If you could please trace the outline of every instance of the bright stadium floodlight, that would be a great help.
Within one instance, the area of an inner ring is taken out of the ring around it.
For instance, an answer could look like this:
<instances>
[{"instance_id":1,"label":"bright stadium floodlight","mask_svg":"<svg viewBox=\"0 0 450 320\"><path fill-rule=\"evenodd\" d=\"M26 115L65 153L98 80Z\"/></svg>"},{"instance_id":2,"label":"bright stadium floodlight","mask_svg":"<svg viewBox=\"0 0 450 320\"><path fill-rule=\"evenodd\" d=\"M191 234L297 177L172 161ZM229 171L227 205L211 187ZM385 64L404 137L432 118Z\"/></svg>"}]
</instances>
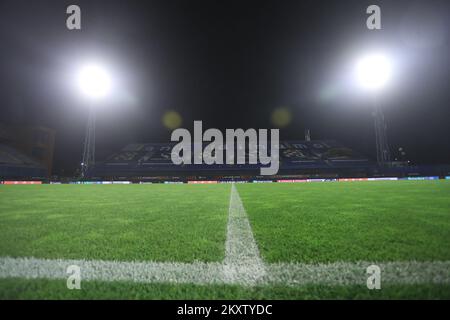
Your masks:
<instances>
[{"instance_id":1,"label":"bright stadium floodlight","mask_svg":"<svg viewBox=\"0 0 450 320\"><path fill-rule=\"evenodd\" d=\"M91 64L83 67L78 74L78 84L83 94L91 100L89 111L89 115L84 144L83 157L81 164L81 178L85 179L89 173L89 171L95 163L95 108L98 100L105 97L109 93L111 86L111 80L107 71L98 65Z\"/></svg>"},{"instance_id":2,"label":"bright stadium floodlight","mask_svg":"<svg viewBox=\"0 0 450 320\"><path fill-rule=\"evenodd\" d=\"M84 94L90 98L96 99L101 98L106 96L110 90L111 82L109 75L104 69L99 66L95 65L87 65L81 69L78 79L79 85L81 90Z\"/></svg>"},{"instance_id":3,"label":"bright stadium floodlight","mask_svg":"<svg viewBox=\"0 0 450 320\"><path fill-rule=\"evenodd\" d=\"M372 92L372 100L374 111L373 113L374 119L376 143L377 161L380 167L390 164L391 158L387 139L386 124L383 111L378 102L377 96L377 92L385 86L389 80L391 75L391 67L390 62L386 56L382 54L371 54L359 59L356 65L356 75L360 85L364 88Z\"/></svg>"},{"instance_id":4,"label":"bright stadium floodlight","mask_svg":"<svg viewBox=\"0 0 450 320\"><path fill-rule=\"evenodd\" d=\"M382 88L388 81L390 77L391 71L391 67L389 61L385 55L379 54L374 54L363 57L359 60L356 66L356 70L358 79L361 86L370 90L377 90Z\"/></svg>"}]
</instances>

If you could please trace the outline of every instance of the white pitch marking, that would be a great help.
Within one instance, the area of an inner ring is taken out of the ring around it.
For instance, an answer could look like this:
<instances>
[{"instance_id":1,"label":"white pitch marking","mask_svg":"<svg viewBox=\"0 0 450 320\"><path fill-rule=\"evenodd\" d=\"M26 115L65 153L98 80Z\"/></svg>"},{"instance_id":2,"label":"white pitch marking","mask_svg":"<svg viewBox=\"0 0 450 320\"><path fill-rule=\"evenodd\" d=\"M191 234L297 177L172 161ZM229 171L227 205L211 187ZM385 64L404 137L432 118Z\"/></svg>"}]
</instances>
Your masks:
<instances>
[{"instance_id":1,"label":"white pitch marking","mask_svg":"<svg viewBox=\"0 0 450 320\"><path fill-rule=\"evenodd\" d=\"M76 265L80 267L82 281L90 280L109 281L128 281L142 283L182 283L205 284L223 283L222 274L222 263L204 263L200 262L190 263L150 262L126 262L95 260L64 260L60 259L54 260L48 259L26 258L16 258L4 257L0 259L0 278L10 278L14 277L32 279L42 278L51 279L67 279L66 268L71 265Z\"/></svg>"},{"instance_id":2,"label":"white pitch marking","mask_svg":"<svg viewBox=\"0 0 450 320\"><path fill-rule=\"evenodd\" d=\"M111 282L116 281L125 281L141 283L167 283L180 284L185 283L202 285L211 284L238 284L251 285L246 274L239 278L240 273L235 277L231 278L223 274L224 263L206 263L196 262L192 263L148 262L125 262L94 260L59 260L28 258L19 258L1 257L0 262L0 278L53 279L67 279L66 268L71 265L78 265L81 270L81 281L88 281L94 280ZM420 262L416 261L392 262L339 262L324 264L279 263L265 265L265 274L252 285L268 285L301 286L309 284L317 284L330 286L347 285L365 285L367 278L366 269L369 265L376 264L381 268L381 280L383 285L388 284L450 284L450 261Z\"/></svg>"},{"instance_id":3,"label":"white pitch marking","mask_svg":"<svg viewBox=\"0 0 450 320\"><path fill-rule=\"evenodd\" d=\"M232 184L231 188L228 220L227 229L227 237L225 247L225 257L223 269L225 279L233 283L238 283L244 285L256 285L265 275L265 266L260 254L252 232L251 226L238 192L234 184Z\"/></svg>"}]
</instances>

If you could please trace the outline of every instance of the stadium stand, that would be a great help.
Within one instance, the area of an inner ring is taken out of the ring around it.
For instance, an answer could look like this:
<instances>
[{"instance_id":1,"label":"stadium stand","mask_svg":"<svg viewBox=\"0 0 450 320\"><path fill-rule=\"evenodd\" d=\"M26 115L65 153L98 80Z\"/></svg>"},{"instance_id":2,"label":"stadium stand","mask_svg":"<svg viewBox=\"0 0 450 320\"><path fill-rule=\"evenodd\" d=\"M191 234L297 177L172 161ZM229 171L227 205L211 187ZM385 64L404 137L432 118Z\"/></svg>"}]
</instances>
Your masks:
<instances>
[{"instance_id":1,"label":"stadium stand","mask_svg":"<svg viewBox=\"0 0 450 320\"><path fill-rule=\"evenodd\" d=\"M174 143L134 143L126 146L118 152L111 155L104 161L96 163L95 168L90 172L91 176L102 178L121 177L149 177L175 174L185 176L208 175L206 176L217 175L228 176L237 174L244 175L256 175L262 165L230 165L226 164L220 165L174 165L171 160L171 151ZM312 174L316 171L332 173L340 169L349 169L354 175L356 170L362 171L373 166L372 162L362 155L348 148L333 140L324 141L286 141L280 142L280 167L279 174Z\"/></svg>"},{"instance_id":2,"label":"stadium stand","mask_svg":"<svg viewBox=\"0 0 450 320\"><path fill-rule=\"evenodd\" d=\"M47 170L35 160L19 151L16 149L11 147L4 144L0 144L0 178L41 178L47 176Z\"/></svg>"}]
</instances>

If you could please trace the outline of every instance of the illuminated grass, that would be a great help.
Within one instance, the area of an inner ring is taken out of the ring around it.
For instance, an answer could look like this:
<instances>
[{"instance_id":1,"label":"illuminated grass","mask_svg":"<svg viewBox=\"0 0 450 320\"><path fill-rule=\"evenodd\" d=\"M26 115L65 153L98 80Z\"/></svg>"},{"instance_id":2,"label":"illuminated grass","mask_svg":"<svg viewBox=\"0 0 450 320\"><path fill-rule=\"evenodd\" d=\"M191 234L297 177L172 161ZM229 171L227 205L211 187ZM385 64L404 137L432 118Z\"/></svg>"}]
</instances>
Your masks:
<instances>
[{"instance_id":1,"label":"illuminated grass","mask_svg":"<svg viewBox=\"0 0 450 320\"><path fill-rule=\"evenodd\" d=\"M252 184L238 185L238 190L250 219L255 237L263 257L267 262L276 262L297 261L306 263L365 260L388 261L398 261L417 260L421 261L450 260L450 185L450 181L387 181L385 182L357 182L286 184Z\"/></svg>"},{"instance_id":2,"label":"illuminated grass","mask_svg":"<svg viewBox=\"0 0 450 320\"><path fill-rule=\"evenodd\" d=\"M114 279L104 282L96 278L82 281L82 291L67 290L64 270L61 279L25 279L12 275L0 280L0 299L119 299L382 299L394 298L421 299L449 299L450 293L446 269L438 266L436 270L447 280L414 283L415 278L428 279L421 269L415 268L413 276L400 269L403 281L397 281L395 273L383 273L381 291L369 291L365 285L366 278L365 265L358 265L358 261L406 261L433 261L450 261L450 181L372 182L285 184L258 184L236 185L248 216L262 259L269 263L278 262L284 263L266 265L265 282L248 287L237 284L209 282L202 285L185 283L138 283ZM191 267L203 262L214 262L212 266L220 266L224 260L230 192L230 185L44 185L40 186L0 186L0 256L64 259L92 259L97 260L185 262ZM352 268L359 279L342 284L338 281L325 284L316 281L302 282L317 275L328 276L317 262L336 262L336 266L347 266L337 274L333 271L329 276L340 276ZM189 275L220 277L220 269L218 274L193 272ZM315 271L309 274L306 266L284 262L309 263ZM161 264L163 275L167 264ZM295 280L296 286L287 285Z\"/></svg>"},{"instance_id":3,"label":"illuminated grass","mask_svg":"<svg viewBox=\"0 0 450 320\"><path fill-rule=\"evenodd\" d=\"M230 185L204 186L200 185L39 185L37 186L0 186L0 256L9 256L13 257L30 256L42 258L86 259L130 261L135 260L173 261L177 262L208 261L222 261L224 256Z\"/></svg>"}]
</instances>

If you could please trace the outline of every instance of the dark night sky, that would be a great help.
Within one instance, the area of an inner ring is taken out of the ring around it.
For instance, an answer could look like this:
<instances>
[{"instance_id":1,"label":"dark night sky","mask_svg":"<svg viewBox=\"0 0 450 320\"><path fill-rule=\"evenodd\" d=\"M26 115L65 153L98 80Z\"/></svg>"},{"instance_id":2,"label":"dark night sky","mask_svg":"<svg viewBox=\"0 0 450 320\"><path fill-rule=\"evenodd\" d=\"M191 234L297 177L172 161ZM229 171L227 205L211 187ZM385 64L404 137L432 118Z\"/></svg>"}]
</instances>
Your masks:
<instances>
[{"instance_id":1,"label":"dark night sky","mask_svg":"<svg viewBox=\"0 0 450 320\"><path fill-rule=\"evenodd\" d=\"M367 94L347 81L357 55L380 47L395 57L394 75L389 86L380 95L388 123L391 148L404 147L410 160L416 163L450 163L450 63L449 3L445 0L413 1L229 1L99 1L45 1L1 0L0 5L0 122L41 124L57 130L55 162L57 172L63 168L70 171L80 163L83 136L87 117L86 101L80 98L73 81L76 66L94 56L111 66L117 85L113 95L98 109L97 146L101 157L131 142L169 142L171 131L163 126L161 118L169 109L181 113L184 127L192 127L193 120L203 120L204 128L271 128L271 114L277 107L287 107L292 116L291 123L280 131L281 139L304 139L304 128L312 129L312 139L335 139L370 156L374 155L374 133ZM382 10L382 31L368 31L365 25L366 15L365 10L369 4L379 4ZM70 31L65 28L66 7L71 4L79 4L82 11L82 31Z\"/></svg>"}]
</instances>

